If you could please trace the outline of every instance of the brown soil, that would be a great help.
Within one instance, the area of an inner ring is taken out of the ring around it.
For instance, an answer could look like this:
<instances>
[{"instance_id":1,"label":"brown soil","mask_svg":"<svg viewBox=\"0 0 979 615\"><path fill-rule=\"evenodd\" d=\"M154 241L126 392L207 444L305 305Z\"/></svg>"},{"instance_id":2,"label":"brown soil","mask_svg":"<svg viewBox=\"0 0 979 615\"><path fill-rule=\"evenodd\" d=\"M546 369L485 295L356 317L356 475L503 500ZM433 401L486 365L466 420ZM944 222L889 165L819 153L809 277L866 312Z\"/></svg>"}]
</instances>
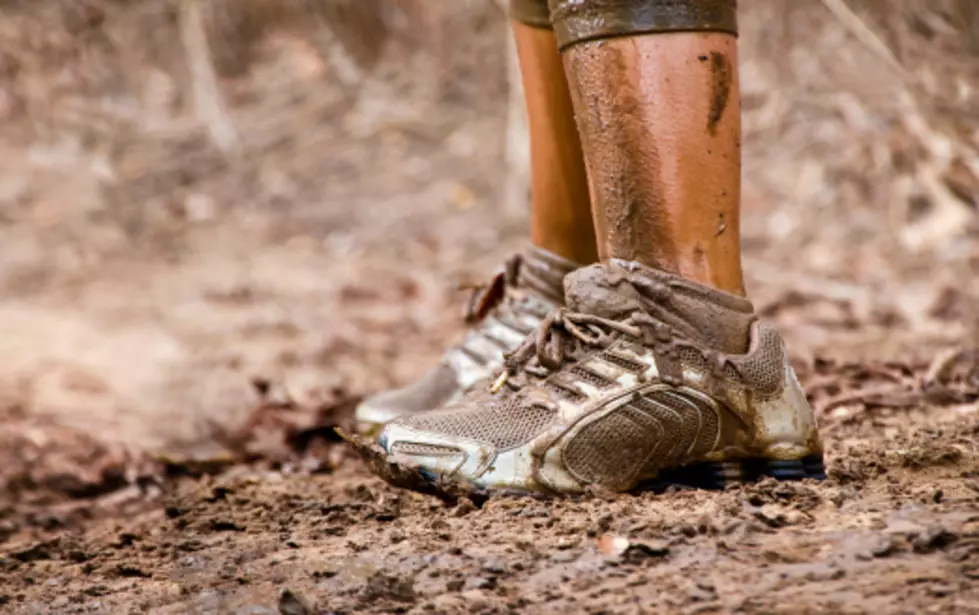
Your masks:
<instances>
[{"instance_id":1,"label":"brown soil","mask_svg":"<svg viewBox=\"0 0 979 615\"><path fill-rule=\"evenodd\" d=\"M418 376L462 330L463 286L484 278L526 239L526 219L507 217L498 203L505 97L501 16L492 5L455 16L474 35L452 39L440 66L395 44L353 98L302 38L270 37L248 76L225 82L247 154L228 160L215 151L183 101L180 72L134 39L154 30L153 2L117 4L99 19L98 2L13 3L0 9L0 290L0 612L9 613L848 613L979 613L979 283L975 208L955 195L975 194L968 173L942 200L930 195L932 161L893 127L895 169L859 167L820 140L839 134L848 147L863 133L838 129L839 112L790 97L791 82L759 99L757 21L745 21L746 108L744 245L749 292L761 312L782 329L817 413L828 449L829 478L821 483L760 483L717 492L685 491L559 500L438 498L397 489L373 477L332 428L347 427L357 398ZM918 199L881 204L880 192L917 175L924 168ZM784 130L771 135L773 110L783 109ZM810 150L792 140L814 134ZM810 44L806 67L822 49Z\"/></svg>"},{"instance_id":2,"label":"brown soil","mask_svg":"<svg viewBox=\"0 0 979 615\"><path fill-rule=\"evenodd\" d=\"M975 612L979 566L979 459L976 445L979 423L971 418L933 429L882 437L868 424L861 443L833 441L830 480L821 485L766 482L718 493L688 491L566 501L496 498L477 507L467 499L449 507L430 497L394 490L354 465L330 475L296 476L271 471L175 484L160 508L136 520L110 522L84 533L64 532L46 541L17 545L3 560L3 597L11 611L207 613L341 612L354 613L427 612L591 612L760 613ZM286 610L287 595L301 596L309 609Z\"/></svg>"}]
</instances>

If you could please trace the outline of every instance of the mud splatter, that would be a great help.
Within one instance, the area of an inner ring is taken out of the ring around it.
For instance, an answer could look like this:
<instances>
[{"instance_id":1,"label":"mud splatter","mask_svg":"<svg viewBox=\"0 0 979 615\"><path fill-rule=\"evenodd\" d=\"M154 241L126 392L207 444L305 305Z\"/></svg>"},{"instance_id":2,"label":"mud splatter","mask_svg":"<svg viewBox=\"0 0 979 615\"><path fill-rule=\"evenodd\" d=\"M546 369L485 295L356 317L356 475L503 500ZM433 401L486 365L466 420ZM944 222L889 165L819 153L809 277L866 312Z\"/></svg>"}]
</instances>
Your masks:
<instances>
[{"instance_id":1,"label":"mud splatter","mask_svg":"<svg viewBox=\"0 0 979 615\"><path fill-rule=\"evenodd\" d=\"M718 125L724 114L728 104L733 80L733 69L727 56L721 52L711 51L710 56L711 102L707 126L711 135L716 135Z\"/></svg>"},{"instance_id":2,"label":"mud splatter","mask_svg":"<svg viewBox=\"0 0 979 615\"><path fill-rule=\"evenodd\" d=\"M670 212L665 199L661 176L661 157L655 139L650 138L648 122L643 109L645 97L639 86L641 76L632 60L632 49L615 41L598 41L577 46L566 52L571 67L569 77L584 148L590 153L586 160L593 185L596 211L601 212L596 221L596 234L607 240L607 256L650 263L671 263L675 261L676 249L673 236L666 232Z\"/></svg>"}]
</instances>

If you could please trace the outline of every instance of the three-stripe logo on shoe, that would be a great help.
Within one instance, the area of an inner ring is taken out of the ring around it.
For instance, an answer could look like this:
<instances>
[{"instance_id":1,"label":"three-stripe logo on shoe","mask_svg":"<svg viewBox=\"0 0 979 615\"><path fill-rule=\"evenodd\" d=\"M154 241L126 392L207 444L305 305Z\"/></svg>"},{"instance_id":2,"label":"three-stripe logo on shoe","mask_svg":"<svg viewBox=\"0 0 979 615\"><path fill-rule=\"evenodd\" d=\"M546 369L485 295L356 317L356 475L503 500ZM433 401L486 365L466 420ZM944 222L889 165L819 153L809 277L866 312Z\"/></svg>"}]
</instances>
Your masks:
<instances>
[{"instance_id":1,"label":"three-stripe logo on shoe","mask_svg":"<svg viewBox=\"0 0 979 615\"><path fill-rule=\"evenodd\" d=\"M670 467L694 460L716 447L720 432L720 420L716 403L697 391L687 388L657 384L633 394L629 401L606 413L596 413L596 418L581 428L565 446L563 458L568 471L582 482L610 485L633 483L638 477L653 475L658 468Z\"/></svg>"}]
</instances>

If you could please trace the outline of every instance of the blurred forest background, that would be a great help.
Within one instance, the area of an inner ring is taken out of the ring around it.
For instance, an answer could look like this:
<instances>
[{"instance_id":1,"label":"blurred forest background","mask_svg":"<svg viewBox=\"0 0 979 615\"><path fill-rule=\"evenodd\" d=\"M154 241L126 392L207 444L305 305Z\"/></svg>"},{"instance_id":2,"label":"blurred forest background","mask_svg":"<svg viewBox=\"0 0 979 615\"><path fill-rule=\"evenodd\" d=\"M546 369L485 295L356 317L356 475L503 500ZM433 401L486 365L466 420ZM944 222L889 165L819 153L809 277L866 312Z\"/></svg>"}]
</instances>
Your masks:
<instances>
[{"instance_id":1,"label":"blurred forest background","mask_svg":"<svg viewBox=\"0 0 979 615\"><path fill-rule=\"evenodd\" d=\"M101 490L109 467L129 471L145 451L210 458L233 446L237 428L264 396L304 406L326 407L415 377L461 330L459 286L479 280L526 239L526 206L506 191L508 81L506 17L493 0L280 0L0 0L0 421L0 485L78 495ZM751 0L741 8L744 127L744 236L750 292L762 313L780 324L800 365L866 359L928 363L937 351L976 347L979 306L979 4L968 0Z\"/></svg>"}]
</instances>

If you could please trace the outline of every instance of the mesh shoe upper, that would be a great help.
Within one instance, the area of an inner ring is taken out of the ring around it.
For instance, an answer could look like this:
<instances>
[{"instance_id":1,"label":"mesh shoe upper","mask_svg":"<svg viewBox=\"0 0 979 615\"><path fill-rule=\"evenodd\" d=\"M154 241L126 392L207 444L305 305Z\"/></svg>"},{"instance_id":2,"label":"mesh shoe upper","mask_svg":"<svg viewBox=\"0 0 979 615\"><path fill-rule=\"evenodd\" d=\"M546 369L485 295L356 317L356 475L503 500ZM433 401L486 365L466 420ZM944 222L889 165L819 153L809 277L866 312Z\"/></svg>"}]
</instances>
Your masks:
<instances>
[{"instance_id":1,"label":"mesh shoe upper","mask_svg":"<svg viewBox=\"0 0 979 615\"><path fill-rule=\"evenodd\" d=\"M802 456L818 448L811 412L789 366L782 340L774 330L756 320L751 304L744 299L630 263L615 261L582 269L568 276L565 285L568 308L555 310L520 347L506 358L506 370L493 391L478 390L439 411L395 420L382 434L382 443L395 455L405 454L430 469L485 485L573 491L593 483L623 490L663 468L727 455ZM438 462L403 448L411 443L440 446L457 451Z\"/></svg>"},{"instance_id":2,"label":"mesh shoe upper","mask_svg":"<svg viewBox=\"0 0 979 615\"><path fill-rule=\"evenodd\" d=\"M441 407L478 383L492 377L502 366L504 353L514 350L550 311L563 303L563 277L577 265L543 249L532 247L523 254L509 261L506 266L482 292L475 294L468 309L467 320L473 324L461 343L445 352L439 363L418 380L404 387L379 393L365 400L356 410L357 419L368 429L399 416L416 414Z\"/></svg>"}]
</instances>

